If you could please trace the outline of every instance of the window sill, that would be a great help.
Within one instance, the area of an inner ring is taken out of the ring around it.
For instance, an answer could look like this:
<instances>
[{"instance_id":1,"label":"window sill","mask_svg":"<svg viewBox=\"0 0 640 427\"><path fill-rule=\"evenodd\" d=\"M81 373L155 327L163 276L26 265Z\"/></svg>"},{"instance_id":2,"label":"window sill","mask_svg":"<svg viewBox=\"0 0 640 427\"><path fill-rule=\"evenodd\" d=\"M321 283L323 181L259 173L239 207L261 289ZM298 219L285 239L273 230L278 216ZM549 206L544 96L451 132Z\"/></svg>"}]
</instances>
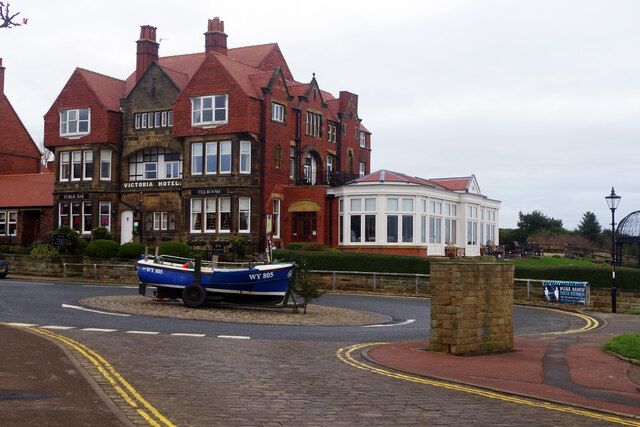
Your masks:
<instances>
[{"instance_id":1,"label":"window sill","mask_svg":"<svg viewBox=\"0 0 640 427\"><path fill-rule=\"evenodd\" d=\"M192 123L192 127L196 127L204 129L211 129L224 125L228 124L228 120L223 122L210 122L196 123Z\"/></svg>"},{"instance_id":2,"label":"window sill","mask_svg":"<svg viewBox=\"0 0 640 427\"><path fill-rule=\"evenodd\" d=\"M77 134L60 134L61 139L62 138L69 139L79 139L90 134L88 131L87 133Z\"/></svg>"}]
</instances>

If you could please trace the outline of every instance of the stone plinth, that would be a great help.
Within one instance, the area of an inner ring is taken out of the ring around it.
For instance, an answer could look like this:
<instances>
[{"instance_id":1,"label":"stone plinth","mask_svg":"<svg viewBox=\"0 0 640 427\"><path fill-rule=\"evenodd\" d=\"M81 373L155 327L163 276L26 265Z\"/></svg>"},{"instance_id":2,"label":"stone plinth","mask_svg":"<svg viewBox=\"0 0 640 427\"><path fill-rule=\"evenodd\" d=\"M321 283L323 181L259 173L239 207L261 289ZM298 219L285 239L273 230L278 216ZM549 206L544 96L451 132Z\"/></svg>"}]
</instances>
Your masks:
<instances>
[{"instance_id":1,"label":"stone plinth","mask_svg":"<svg viewBox=\"0 0 640 427\"><path fill-rule=\"evenodd\" d=\"M514 266L510 264L480 263L432 263L430 267L431 273L431 317L430 350L438 352L454 354L469 354L505 351L513 348L513 298Z\"/></svg>"}]
</instances>

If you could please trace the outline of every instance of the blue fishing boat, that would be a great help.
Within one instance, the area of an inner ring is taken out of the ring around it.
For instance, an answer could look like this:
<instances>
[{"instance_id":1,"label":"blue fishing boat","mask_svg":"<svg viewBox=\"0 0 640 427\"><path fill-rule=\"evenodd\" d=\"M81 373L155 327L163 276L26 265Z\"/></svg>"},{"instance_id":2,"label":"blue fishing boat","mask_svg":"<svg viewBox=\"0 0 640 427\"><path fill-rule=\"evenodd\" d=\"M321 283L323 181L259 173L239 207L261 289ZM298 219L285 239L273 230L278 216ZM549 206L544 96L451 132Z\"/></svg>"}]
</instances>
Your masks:
<instances>
[{"instance_id":1,"label":"blue fishing boat","mask_svg":"<svg viewBox=\"0 0 640 427\"><path fill-rule=\"evenodd\" d=\"M159 298L181 298L186 306L193 308L198 307L209 301L223 301L239 303L249 303L276 304L283 301L287 292L294 264L272 264L258 265L248 268L213 268L212 264L202 263L198 260L164 256L147 257L139 261L137 267L140 284L140 294L145 295L147 286L156 288L155 296Z\"/></svg>"}]
</instances>

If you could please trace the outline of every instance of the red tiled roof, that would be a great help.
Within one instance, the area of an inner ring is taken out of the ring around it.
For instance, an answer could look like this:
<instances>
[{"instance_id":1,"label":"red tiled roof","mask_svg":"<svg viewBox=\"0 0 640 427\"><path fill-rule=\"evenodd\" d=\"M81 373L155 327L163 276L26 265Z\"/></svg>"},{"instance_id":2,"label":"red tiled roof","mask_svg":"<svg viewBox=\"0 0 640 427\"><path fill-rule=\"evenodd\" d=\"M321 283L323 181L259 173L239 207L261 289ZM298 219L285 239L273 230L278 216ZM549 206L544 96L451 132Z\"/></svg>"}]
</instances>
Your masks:
<instances>
[{"instance_id":1,"label":"red tiled roof","mask_svg":"<svg viewBox=\"0 0 640 427\"><path fill-rule=\"evenodd\" d=\"M258 68L264 60L268 53L269 53L278 45L275 43L271 43L267 44L233 48L234 49L228 49L227 53L228 57L253 67Z\"/></svg>"},{"instance_id":2,"label":"red tiled roof","mask_svg":"<svg viewBox=\"0 0 640 427\"><path fill-rule=\"evenodd\" d=\"M413 177L400 173L383 169L352 181L355 183L378 182L384 183L385 182L393 182L428 186L435 188L444 189L443 187L429 180L417 177Z\"/></svg>"},{"instance_id":3,"label":"red tiled roof","mask_svg":"<svg viewBox=\"0 0 640 427\"><path fill-rule=\"evenodd\" d=\"M107 109L113 111L120 111L120 99L123 97L125 85L124 81L88 70L78 68L77 70L82 76L95 94Z\"/></svg>"},{"instance_id":4,"label":"red tiled roof","mask_svg":"<svg viewBox=\"0 0 640 427\"><path fill-rule=\"evenodd\" d=\"M14 191L6 191L0 199L0 207L5 208L47 207L53 206L53 194L55 175L52 173L43 173L39 174L0 175L0 188L5 188L14 189Z\"/></svg>"},{"instance_id":5,"label":"red tiled roof","mask_svg":"<svg viewBox=\"0 0 640 427\"><path fill-rule=\"evenodd\" d=\"M24 156L40 157L41 153L14 109L5 95L0 92L0 151L12 154L20 154Z\"/></svg>"},{"instance_id":6,"label":"red tiled roof","mask_svg":"<svg viewBox=\"0 0 640 427\"><path fill-rule=\"evenodd\" d=\"M445 178L433 179L432 181L450 190L455 191L463 191L467 189L473 177L460 177L458 178Z\"/></svg>"},{"instance_id":7,"label":"red tiled roof","mask_svg":"<svg viewBox=\"0 0 640 427\"><path fill-rule=\"evenodd\" d=\"M189 81L198 70L206 56L204 52L199 53L162 57L158 59L158 63L178 87L180 90L184 89ZM136 84L136 70L126 79L126 83L124 91L125 97L129 94Z\"/></svg>"}]
</instances>

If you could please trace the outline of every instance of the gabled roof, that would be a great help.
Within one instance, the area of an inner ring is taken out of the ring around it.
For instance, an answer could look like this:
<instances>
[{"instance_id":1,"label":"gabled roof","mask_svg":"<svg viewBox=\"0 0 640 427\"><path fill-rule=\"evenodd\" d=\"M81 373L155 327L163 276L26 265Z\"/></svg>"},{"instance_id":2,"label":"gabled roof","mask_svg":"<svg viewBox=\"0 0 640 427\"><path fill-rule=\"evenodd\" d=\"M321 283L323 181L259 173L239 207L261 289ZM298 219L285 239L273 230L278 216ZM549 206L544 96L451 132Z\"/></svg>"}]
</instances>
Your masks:
<instances>
[{"instance_id":1,"label":"gabled roof","mask_svg":"<svg viewBox=\"0 0 640 427\"><path fill-rule=\"evenodd\" d=\"M442 186L452 191L473 193L476 194L481 194L475 175L470 176L466 177L444 178L432 179L432 181L437 183Z\"/></svg>"},{"instance_id":2,"label":"gabled roof","mask_svg":"<svg viewBox=\"0 0 640 427\"><path fill-rule=\"evenodd\" d=\"M8 188L19 189L19 191L6 191L0 199L0 208L17 208L40 207L52 207L54 202L53 197L55 174L48 172L47 173L35 174L5 175L0 175L0 188Z\"/></svg>"},{"instance_id":3,"label":"gabled roof","mask_svg":"<svg viewBox=\"0 0 640 427\"><path fill-rule=\"evenodd\" d=\"M124 81L88 70L77 68L76 71L83 77L87 84L107 110L114 111L120 111L120 99L123 97L125 85Z\"/></svg>"},{"instance_id":4,"label":"gabled roof","mask_svg":"<svg viewBox=\"0 0 640 427\"><path fill-rule=\"evenodd\" d=\"M184 89L190 80L200 67L206 56L204 52L200 53L164 57L160 57L157 62L158 64L172 80L176 85L180 91ZM134 71L126 80L124 95L127 97L136 84L136 72Z\"/></svg>"},{"instance_id":5,"label":"gabled roof","mask_svg":"<svg viewBox=\"0 0 640 427\"><path fill-rule=\"evenodd\" d=\"M21 120L6 96L0 92L0 151L12 154L19 154L24 156L41 157L41 152L35 143Z\"/></svg>"},{"instance_id":6,"label":"gabled roof","mask_svg":"<svg viewBox=\"0 0 640 427\"><path fill-rule=\"evenodd\" d=\"M372 183L376 182L385 183L393 183L410 184L421 185L444 190L445 188L438 184L429 180L417 177L413 177L397 172L382 169L354 180L350 183Z\"/></svg>"}]
</instances>

